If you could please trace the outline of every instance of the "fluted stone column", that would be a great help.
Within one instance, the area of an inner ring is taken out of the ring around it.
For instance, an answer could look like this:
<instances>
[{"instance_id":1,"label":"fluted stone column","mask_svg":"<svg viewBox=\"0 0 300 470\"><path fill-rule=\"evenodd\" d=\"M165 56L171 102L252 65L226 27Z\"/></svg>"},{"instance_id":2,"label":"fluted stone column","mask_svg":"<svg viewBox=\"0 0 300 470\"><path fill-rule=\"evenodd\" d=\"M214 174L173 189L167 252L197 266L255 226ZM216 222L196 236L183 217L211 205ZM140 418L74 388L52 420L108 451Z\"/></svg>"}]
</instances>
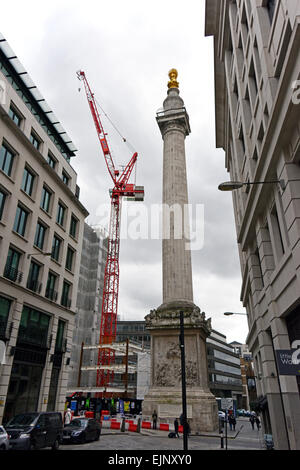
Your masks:
<instances>
[{"instance_id":1,"label":"fluted stone column","mask_svg":"<svg viewBox=\"0 0 300 470\"><path fill-rule=\"evenodd\" d=\"M190 134L189 118L179 93L176 70L172 69L169 73L168 95L163 104L163 111L158 113L157 120L163 139L163 202L165 209L163 224L162 258L163 272L163 302L158 308L153 310L144 318L151 335L151 372L150 389L144 400L143 407L143 417L151 417L155 409L161 422L169 422L173 426L174 419L182 414L181 355L179 343L180 310L184 315L186 374L187 416L192 432L213 431L218 428L217 405L215 398L208 387L206 340L211 331L211 323L193 302L191 253L188 248L189 234L188 220L183 208L188 202L185 150L185 137ZM165 229L170 226L170 233Z\"/></svg>"},{"instance_id":2,"label":"fluted stone column","mask_svg":"<svg viewBox=\"0 0 300 470\"><path fill-rule=\"evenodd\" d=\"M189 118L184 106L184 102L179 95L179 89L171 86L168 91L168 96L163 103L163 112L158 114L157 120L163 139L163 191L164 219L164 226L168 225L168 207L170 211L170 233L164 233L162 250L163 260L163 303L176 300L183 300L193 302L192 270L191 263L191 252L185 248L188 242L186 237L189 233L187 214L184 210L188 203L188 199L185 152L185 137L190 134Z\"/></svg>"}]
</instances>

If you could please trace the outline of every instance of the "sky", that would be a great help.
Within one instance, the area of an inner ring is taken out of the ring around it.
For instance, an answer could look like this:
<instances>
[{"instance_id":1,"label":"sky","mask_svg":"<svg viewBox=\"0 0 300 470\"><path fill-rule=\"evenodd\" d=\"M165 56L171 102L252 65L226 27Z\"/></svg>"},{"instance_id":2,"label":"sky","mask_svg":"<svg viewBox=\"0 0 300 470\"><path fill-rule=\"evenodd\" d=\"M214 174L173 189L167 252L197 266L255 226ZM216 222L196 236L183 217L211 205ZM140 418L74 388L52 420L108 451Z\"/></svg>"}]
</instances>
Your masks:
<instances>
[{"instance_id":1,"label":"sky","mask_svg":"<svg viewBox=\"0 0 300 470\"><path fill-rule=\"evenodd\" d=\"M203 230L204 240L201 249L192 251L194 301L212 322L212 327L226 336L228 342L234 341L245 342L248 330L247 317L238 315L228 317L223 315L224 311L245 312L240 299L241 277L231 194L218 191L219 183L230 179L225 167L225 152L215 147L214 69L213 60L213 38L204 36L205 12L205 0L190 0L184 4L180 0L142 2L137 0L85 1L65 0L46 2L29 1L5 2L1 7L0 30L62 124L78 150L71 163L77 174L77 183L80 187L80 200L90 213L86 221L91 225L106 225L102 215L102 206L109 203L109 193L112 183L107 171L83 88L76 75L79 68L85 72L98 103L131 147L124 143L108 119L102 114L104 128L108 134L111 151L117 165L125 165L132 156L132 147L138 154L136 184L145 186L145 210L161 203L163 142L156 120L156 113L167 96L168 71L172 68L178 69L179 90L190 118L191 134L185 139L189 201L192 208L193 222L196 229L196 207L203 207ZM120 268L119 313L122 320L142 320L150 311L162 304L162 264L161 239L121 239ZM137 203L124 203L123 214L126 208Z\"/></svg>"}]
</instances>

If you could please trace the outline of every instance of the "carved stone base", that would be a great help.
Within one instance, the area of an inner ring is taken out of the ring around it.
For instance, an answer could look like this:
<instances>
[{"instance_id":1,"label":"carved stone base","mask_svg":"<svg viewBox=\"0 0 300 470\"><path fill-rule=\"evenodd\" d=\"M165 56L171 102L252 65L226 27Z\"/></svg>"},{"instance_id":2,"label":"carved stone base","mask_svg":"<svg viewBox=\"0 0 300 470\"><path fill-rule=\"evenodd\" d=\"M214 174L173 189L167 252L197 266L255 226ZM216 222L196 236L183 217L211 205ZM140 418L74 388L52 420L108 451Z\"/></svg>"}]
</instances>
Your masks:
<instances>
[{"instance_id":1,"label":"carved stone base","mask_svg":"<svg viewBox=\"0 0 300 470\"><path fill-rule=\"evenodd\" d=\"M182 414L181 365L181 354L179 342L180 323L179 318L180 311L184 312L185 359L186 367L186 381L187 413L189 422L192 432L213 431L218 428L217 404L214 396L210 391L208 387L207 356L206 349L206 338L211 332L211 321L205 319L205 313L200 313L200 309L191 302L179 301L161 305L157 310L153 310L145 317L147 330L149 329L151 336L151 372L150 389L144 400L143 407L143 416L151 418L155 409L161 421L173 423L174 419Z\"/></svg>"},{"instance_id":2,"label":"carved stone base","mask_svg":"<svg viewBox=\"0 0 300 470\"><path fill-rule=\"evenodd\" d=\"M218 419L217 415L218 411L217 403L214 396L209 392L205 392L201 389L188 389L186 394L187 400L187 418L192 433L201 432L212 432L217 430L218 426ZM171 431L176 416L178 419L182 413L182 391L178 389L157 389L151 388L145 398L143 404L143 419L152 420L152 415L155 409L158 416L158 423L169 423Z\"/></svg>"}]
</instances>

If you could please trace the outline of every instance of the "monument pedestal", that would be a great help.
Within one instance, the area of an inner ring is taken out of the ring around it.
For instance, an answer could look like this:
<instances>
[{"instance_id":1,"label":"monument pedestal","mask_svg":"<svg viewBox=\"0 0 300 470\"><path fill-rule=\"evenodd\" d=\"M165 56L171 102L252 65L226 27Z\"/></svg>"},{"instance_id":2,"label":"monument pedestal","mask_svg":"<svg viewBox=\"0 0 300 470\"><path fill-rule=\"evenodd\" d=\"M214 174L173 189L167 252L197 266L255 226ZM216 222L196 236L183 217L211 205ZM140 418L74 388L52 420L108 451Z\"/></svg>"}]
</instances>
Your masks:
<instances>
[{"instance_id":1,"label":"monument pedestal","mask_svg":"<svg viewBox=\"0 0 300 470\"><path fill-rule=\"evenodd\" d=\"M151 333L151 371L150 388L144 399L143 408L143 416L151 418L154 410L156 410L160 422L169 422L173 424L175 417L179 418L182 412L181 354L179 341L180 325L180 311L184 311L184 325L186 372L186 385L187 417L192 432L202 432L215 431L218 427L218 411L216 399L208 387L207 357L206 348L206 338L211 332L211 323L194 303L189 301L173 301L161 305L157 310L153 310L145 317L146 327Z\"/></svg>"}]
</instances>

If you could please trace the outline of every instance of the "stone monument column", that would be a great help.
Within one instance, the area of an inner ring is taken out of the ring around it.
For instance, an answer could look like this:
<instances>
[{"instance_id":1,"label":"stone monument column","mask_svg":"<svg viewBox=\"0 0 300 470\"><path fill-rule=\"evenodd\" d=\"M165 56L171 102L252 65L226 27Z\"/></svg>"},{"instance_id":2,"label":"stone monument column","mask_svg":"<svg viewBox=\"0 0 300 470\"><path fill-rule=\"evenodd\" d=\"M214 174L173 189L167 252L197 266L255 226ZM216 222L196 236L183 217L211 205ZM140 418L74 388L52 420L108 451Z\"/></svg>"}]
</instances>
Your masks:
<instances>
[{"instance_id":1,"label":"stone monument column","mask_svg":"<svg viewBox=\"0 0 300 470\"><path fill-rule=\"evenodd\" d=\"M169 71L168 95L163 104L163 110L157 114L157 122L163 138L163 202L164 206L163 221L162 261L163 269L163 303L144 318L151 335L151 371L150 388L143 401L143 416L150 417L155 409L161 422L169 422L173 426L174 419L182 414L181 355L179 343L180 323L180 311L184 312L184 323L185 343L187 416L192 432L213 431L218 428L217 404L214 396L208 387L206 340L211 331L211 323L193 302L191 255L188 244L189 239L188 212L183 212L188 200L185 152L185 137L190 134L189 118L179 93L176 69Z\"/></svg>"},{"instance_id":2,"label":"stone monument column","mask_svg":"<svg viewBox=\"0 0 300 470\"><path fill-rule=\"evenodd\" d=\"M185 150L185 137L190 134L189 118L184 106L184 102L179 95L178 82L176 81L177 73L174 69L169 73L174 78L169 83L168 95L163 104L163 111L157 115L157 122L163 138L163 197L164 219L163 223L164 229L162 249L163 263L163 303L176 300L183 300L193 302L192 270L191 263L191 252L185 248L188 241L189 230L187 214L185 212L188 202Z\"/></svg>"}]
</instances>

